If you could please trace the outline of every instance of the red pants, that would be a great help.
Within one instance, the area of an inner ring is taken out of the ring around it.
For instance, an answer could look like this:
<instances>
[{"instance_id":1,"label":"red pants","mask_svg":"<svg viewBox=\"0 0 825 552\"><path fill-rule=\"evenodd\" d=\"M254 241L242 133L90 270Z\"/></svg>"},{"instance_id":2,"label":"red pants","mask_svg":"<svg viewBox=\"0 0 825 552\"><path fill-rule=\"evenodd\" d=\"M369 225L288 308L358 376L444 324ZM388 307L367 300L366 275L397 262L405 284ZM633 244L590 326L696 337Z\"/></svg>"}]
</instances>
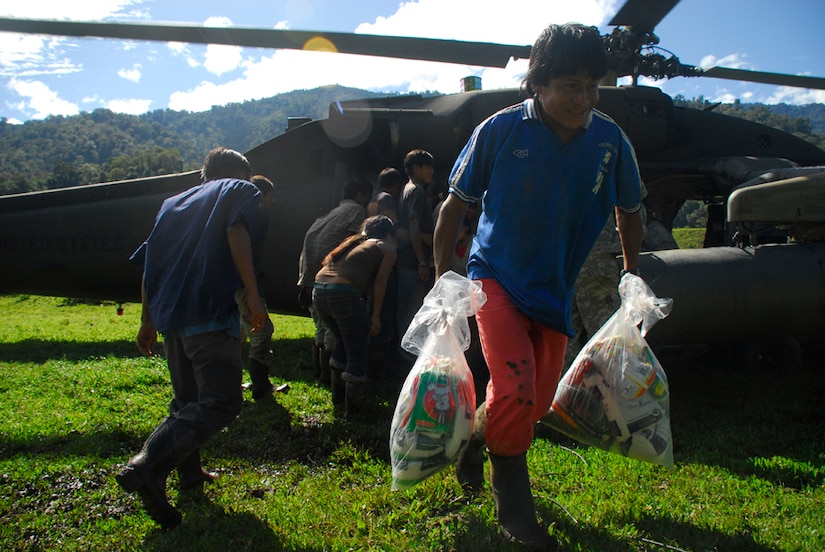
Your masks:
<instances>
[{"instance_id":1,"label":"red pants","mask_svg":"<svg viewBox=\"0 0 825 552\"><path fill-rule=\"evenodd\" d=\"M561 374L568 337L528 319L511 301L505 292L494 279L482 279L482 285L488 299L476 315L483 353L489 368L490 378L486 392L487 423L485 432L486 446L492 453L503 456L515 456L527 451L533 439L535 424L550 408Z\"/></svg>"}]
</instances>

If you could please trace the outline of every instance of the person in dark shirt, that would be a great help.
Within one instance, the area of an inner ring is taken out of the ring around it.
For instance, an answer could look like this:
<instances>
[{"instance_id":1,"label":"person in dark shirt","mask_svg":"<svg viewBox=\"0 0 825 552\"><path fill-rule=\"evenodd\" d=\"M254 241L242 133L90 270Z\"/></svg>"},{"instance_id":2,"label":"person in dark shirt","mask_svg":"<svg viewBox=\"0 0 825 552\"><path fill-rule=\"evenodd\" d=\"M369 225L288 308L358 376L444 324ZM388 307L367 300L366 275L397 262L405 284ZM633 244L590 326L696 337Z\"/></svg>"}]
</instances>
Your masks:
<instances>
[{"instance_id":1,"label":"person in dark shirt","mask_svg":"<svg viewBox=\"0 0 825 552\"><path fill-rule=\"evenodd\" d=\"M156 350L158 333L162 334L174 395L169 407L169 414L147 438L140 452L116 473L117 483L126 491L137 493L151 518L165 528L175 527L182 522L181 513L169 503L166 493L166 481L172 469L178 468L181 490L199 489L210 476L201 468L199 447L235 419L242 406L242 365L239 312L235 299L236 290L243 289L243 300L249 312L247 320L255 332L264 325L267 315L256 280L249 228L253 227L258 210L260 192L248 180L251 176L251 165L241 153L220 146L212 150L204 159L201 184L164 201L149 236L130 259L143 270L141 323L137 337L138 349L149 356Z\"/></svg>"},{"instance_id":2,"label":"person in dark shirt","mask_svg":"<svg viewBox=\"0 0 825 552\"><path fill-rule=\"evenodd\" d=\"M390 275L382 308L382 328L379 334L370 336L370 358L369 375L378 379L394 379L400 376L405 376L406 372L401 369L403 364L401 359L399 345L400 337L397 331L397 263ZM399 202L406 178L397 168L387 167L380 172L377 178L377 190L367 208L367 216L382 215L386 216L394 223L396 242L408 242L409 236L406 228L401 226L399 219L405 214L401 212Z\"/></svg>"},{"instance_id":3,"label":"person in dark shirt","mask_svg":"<svg viewBox=\"0 0 825 552\"><path fill-rule=\"evenodd\" d=\"M330 365L332 369L341 373L340 378L345 384L345 417L349 417L359 410L363 394L363 384L369 381L367 373L369 336L380 334L382 327L381 314L389 277L396 260L395 229L391 220L382 214L365 219L360 233L346 239L328 254L314 281L313 301L320 315L335 336L336 342L331 354Z\"/></svg>"},{"instance_id":4,"label":"person in dark shirt","mask_svg":"<svg viewBox=\"0 0 825 552\"><path fill-rule=\"evenodd\" d=\"M366 216L366 208L373 194L372 183L364 177L360 176L349 179L343 186L343 197L338 206L315 220L306 233L299 259L298 292L299 303L308 310L316 326L316 330L312 349L314 376L321 383L331 385L334 392L338 382L332 381L333 375L329 365L329 358L335 342L334 336L324 324L312 302L312 293L315 276L327 254L347 237L358 233ZM334 394L334 399L339 398Z\"/></svg>"},{"instance_id":5,"label":"person in dark shirt","mask_svg":"<svg viewBox=\"0 0 825 552\"><path fill-rule=\"evenodd\" d=\"M244 319L249 313L243 298L244 290L238 289L235 296L241 314L242 334L242 341L249 337L249 345L247 367L251 381L250 386L253 399L258 400L271 397L274 388L269 378L269 372L273 361L272 340L274 327L268 315L262 327L253 333L251 325ZM269 213L274 201L274 185L269 179L262 175L253 175L250 180L260 191L260 203L254 227L251 232L251 237L256 278L259 286L259 294L263 299L264 295L260 268L269 220Z\"/></svg>"},{"instance_id":6,"label":"person in dark shirt","mask_svg":"<svg viewBox=\"0 0 825 552\"><path fill-rule=\"evenodd\" d=\"M397 335L403 336L414 316L423 303L424 298L432 287L434 282L432 247L433 241L433 207L427 198L427 189L434 181L434 157L428 152L421 149L414 149L405 156L404 168L409 180L404 186L399 204L399 226L407 232L408 240L399 239L397 270ZM413 359L403 350L401 358L406 359L405 365L400 368L404 377L412 366Z\"/></svg>"}]
</instances>

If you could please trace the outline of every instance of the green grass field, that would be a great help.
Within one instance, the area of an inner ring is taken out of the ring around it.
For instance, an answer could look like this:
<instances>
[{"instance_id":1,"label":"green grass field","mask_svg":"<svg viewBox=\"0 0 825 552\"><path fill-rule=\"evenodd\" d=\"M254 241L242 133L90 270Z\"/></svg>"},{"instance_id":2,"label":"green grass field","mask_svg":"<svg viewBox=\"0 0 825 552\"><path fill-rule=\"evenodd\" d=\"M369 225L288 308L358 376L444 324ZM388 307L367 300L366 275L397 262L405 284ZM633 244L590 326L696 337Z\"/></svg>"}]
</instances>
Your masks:
<instances>
[{"instance_id":1,"label":"green grass field","mask_svg":"<svg viewBox=\"0 0 825 552\"><path fill-rule=\"evenodd\" d=\"M124 316L116 316L114 304L93 305L35 296L4 296L0 306L0 550L151 550L214 551L273 550L502 551L515 550L499 538L489 486L480 497L463 496L451 466L408 491L392 491L388 447L389 425L400 384L375 384L363 419L347 422L335 416L327 390L310 377L310 319L276 316L274 381L291 387L271 402L255 403L248 394L238 420L203 447L204 463L221 477L206 489L207 501L179 503L185 522L175 530L163 531L144 514L135 498L123 492L114 481L117 466L138 450L147 435L165 414L170 392L164 359L139 357L133 339L138 325L139 305L126 304ZM825 413L820 402L825 394L825 370L819 357L811 355L799 372L743 372L733 355L715 350L696 359L673 349L657 352L669 378L675 469L662 468L580 445L542 428L528 456L538 512L566 551L825 551ZM169 483L170 500L178 501L174 474Z\"/></svg>"},{"instance_id":2,"label":"green grass field","mask_svg":"<svg viewBox=\"0 0 825 552\"><path fill-rule=\"evenodd\" d=\"M680 249L689 249L702 248L706 231L705 228L674 228L672 232L674 238L679 246Z\"/></svg>"}]
</instances>

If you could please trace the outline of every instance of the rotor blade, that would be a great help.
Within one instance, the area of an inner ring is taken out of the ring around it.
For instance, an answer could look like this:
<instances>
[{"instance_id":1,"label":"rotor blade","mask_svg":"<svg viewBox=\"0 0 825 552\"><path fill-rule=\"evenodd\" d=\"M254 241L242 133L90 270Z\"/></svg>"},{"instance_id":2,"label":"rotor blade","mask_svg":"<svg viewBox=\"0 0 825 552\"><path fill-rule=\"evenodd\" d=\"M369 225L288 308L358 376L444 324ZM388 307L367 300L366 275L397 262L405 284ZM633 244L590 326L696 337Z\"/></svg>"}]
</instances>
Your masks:
<instances>
[{"instance_id":1,"label":"rotor blade","mask_svg":"<svg viewBox=\"0 0 825 552\"><path fill-rule=\"evenodd\" d=\"M451 40L344 33L228 27L208 27L190 24L172 23L122 23L40 20L0 18L0 31L67 36L112 38L142 40L232 45L250 47L284 49L299 49L451 63L490 67L505 67L511 58L529 58L530 46L505 45L492 43L457 41Z\"/></svg>"},{"instance_id":2,"label":"rotor blade","mask_svg":"<svg viewBox=\"0 0 825 552\"><path fill-rule=\"evenodd\" d=\"M614 16L608 25L615 26L628 26L636 31L643 32L651 32L658 24L675 6L679 0L628 0Z\"/></svg>"},{"instance_id":3,"label":"rotor blade","mask_svg":"<svg viewBox=\"0 0 825 552\"><path fill-rule=\"evenodd\" d=\"M762 83L766 84L825 90L825 78L821 77L805 76L766 72L754 71L722 67L716 67L704 68L696 67L695 72L696 76Z\"/></svg>"}]
</instances>

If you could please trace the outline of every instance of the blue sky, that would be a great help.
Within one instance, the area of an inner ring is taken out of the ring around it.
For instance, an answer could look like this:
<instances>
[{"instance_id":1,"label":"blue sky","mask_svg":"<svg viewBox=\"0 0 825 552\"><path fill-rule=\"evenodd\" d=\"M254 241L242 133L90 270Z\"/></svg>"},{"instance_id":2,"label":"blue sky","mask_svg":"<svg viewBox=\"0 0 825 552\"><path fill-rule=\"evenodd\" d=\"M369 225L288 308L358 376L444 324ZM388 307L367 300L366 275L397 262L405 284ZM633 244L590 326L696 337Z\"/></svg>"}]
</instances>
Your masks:
<instances>
[{"instance_id":1,"label":"blue sky","mask_svg":"<svg viewBox=\"0 0 825 552\"><path fill-rule=\"evenodd\" d=\"M485 89L519 85L526 62L512 62L505 70L322 53L165 43L48 37L0 32L0 116L12 123L103 108L135 114L158 109L201 111L216 105L263 98L291 90L336 84L378 91L414 92L435 90L446 93L458 92L461 76L481 75ZM78 3L61 0L5 0L0 16L82 20L155 21L350 32L469 40L529 45L549 22L579 21L609 31L607 24L624 0L386 0L84 0ZM656 29L661 46L678 56L683 63L807 75L825 76L825 6L818 0L681 0ZM711 100L776 103L825 103L825 92L704 78L681 78L658 84L670 95L703 96Z\"/></svg>"}]
</instances>

